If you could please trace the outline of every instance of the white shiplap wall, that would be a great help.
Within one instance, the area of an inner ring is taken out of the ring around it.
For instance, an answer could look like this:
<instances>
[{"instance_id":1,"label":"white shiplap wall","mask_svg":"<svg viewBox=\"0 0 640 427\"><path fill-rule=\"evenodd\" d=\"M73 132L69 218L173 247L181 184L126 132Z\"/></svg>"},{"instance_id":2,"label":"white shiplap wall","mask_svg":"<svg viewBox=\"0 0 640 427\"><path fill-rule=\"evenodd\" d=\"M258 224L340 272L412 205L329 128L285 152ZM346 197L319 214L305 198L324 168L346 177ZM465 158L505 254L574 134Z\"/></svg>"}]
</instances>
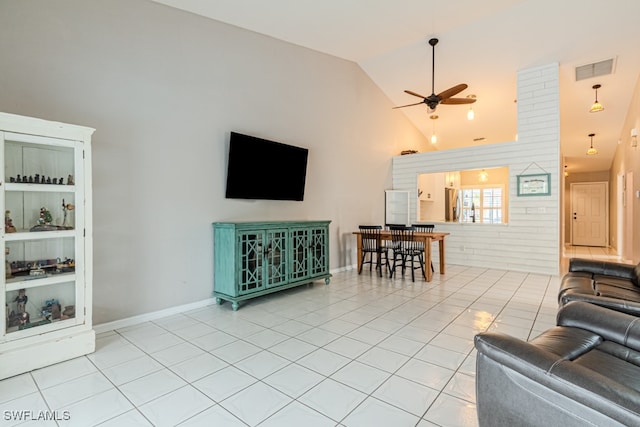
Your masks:
<instances>
[{"instance_id":1,"label":"white shiplap wall","mask_svg":"<svg viewBox=\"0 0 640 427\"><path fill-rule=\"evenodd\" d=\"M451 233L446 240L446 262L452 264L496 268L550 274L559 274L560 246L560 192L559 101L559 86L558 63L523 70L518 73L518 141L394 157L393 162L393 189L411 191L410 213L412 222L416 222L417 178L419 173L440 172L509 166L509 224L459 224L437 223L437 230ZM551 196L517 197L517 174L551 173ZM434 245L434 265L439 256Z\"/></svg>"}]
</instances>

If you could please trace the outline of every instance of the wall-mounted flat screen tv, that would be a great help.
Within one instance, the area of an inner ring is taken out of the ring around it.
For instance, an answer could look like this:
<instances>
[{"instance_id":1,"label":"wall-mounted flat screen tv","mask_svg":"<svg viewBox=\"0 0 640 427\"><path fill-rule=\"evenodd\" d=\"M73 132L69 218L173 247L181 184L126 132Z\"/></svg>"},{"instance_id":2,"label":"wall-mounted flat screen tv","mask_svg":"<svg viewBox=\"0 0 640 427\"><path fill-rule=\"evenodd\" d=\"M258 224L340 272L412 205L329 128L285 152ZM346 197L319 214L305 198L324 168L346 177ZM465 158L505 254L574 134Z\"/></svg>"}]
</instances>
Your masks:
<instances>
[{"instance_id":1,"label":"wall-mounted flat screen tv","mask_svg":"<svg viewBox=\"0 0 640 427\"><path fill-rule=\"evenodd\" d=\"M231 131L230 139L226 187L226 198L241 199L283 200L302 201L304 197L308 153L308 149L285 144Z\"/></svg>"}]
</instances>

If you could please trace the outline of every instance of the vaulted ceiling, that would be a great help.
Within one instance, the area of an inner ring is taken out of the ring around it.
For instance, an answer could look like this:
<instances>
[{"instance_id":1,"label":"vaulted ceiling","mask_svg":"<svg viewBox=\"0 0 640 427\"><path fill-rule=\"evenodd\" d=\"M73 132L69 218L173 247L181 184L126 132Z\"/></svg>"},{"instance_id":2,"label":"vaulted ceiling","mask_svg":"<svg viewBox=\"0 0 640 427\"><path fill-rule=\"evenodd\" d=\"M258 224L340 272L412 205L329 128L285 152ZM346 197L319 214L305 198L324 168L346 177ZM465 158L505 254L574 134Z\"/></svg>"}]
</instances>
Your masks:
<instances>
[{"instance_id":1,"label":"vaulted ceiling","mask_svg":"<svg viewBox=\"0 0 640 427\"><path fill-rule=\"evenodd\" d=\"M451 0L153 0L158 2L358 63L396 106L419 102L420 99L405 93L406 89L428 96L431 92L431 48L426 41L433 37L440 39L435 54L435 93L461 83L470 86L456 97L476 96L475 119L469 122L466 117L468 105L441 105L437 107L438 120L429 120L431 114L425 104L395 110L399 114L404 114L429 138L435 129L439 141L430 148L441 150L471 145L512 141L517 133L517 70L553 63L559 63L561 147L569 171L608 171L617 143L629 143L629 135L624 134L623 125L640 71L640 1L630 0ZM613 58L613 73L576 81L575 71L577 67ZM595 99L594 84L602 84L597 97L606 109L598 113L587 112ZM592 141L600 153L595 156L586 156L590 133L597 134Z\"/></svg>"}]
</instances>

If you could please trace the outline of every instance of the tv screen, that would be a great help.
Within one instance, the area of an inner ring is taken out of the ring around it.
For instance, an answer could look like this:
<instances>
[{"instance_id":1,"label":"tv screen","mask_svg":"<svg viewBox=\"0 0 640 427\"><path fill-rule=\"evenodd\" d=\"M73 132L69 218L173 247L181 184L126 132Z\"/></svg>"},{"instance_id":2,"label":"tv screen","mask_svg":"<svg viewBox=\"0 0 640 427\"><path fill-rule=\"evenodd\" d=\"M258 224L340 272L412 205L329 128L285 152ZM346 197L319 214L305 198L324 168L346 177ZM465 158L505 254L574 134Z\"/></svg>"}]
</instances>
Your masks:
<instances>
[{"instance_id":1,"label":"tv screen","mask_svg":"<svg viewBox=\"0 0 640 427\"><path fill-rule=\"evenodd\" d=\"M246 199L282 200L302 201L304 196L308 153L308 149L293 146L231 131L230 139L226 188L226 198Z\"/></svg>"}]
</instances>

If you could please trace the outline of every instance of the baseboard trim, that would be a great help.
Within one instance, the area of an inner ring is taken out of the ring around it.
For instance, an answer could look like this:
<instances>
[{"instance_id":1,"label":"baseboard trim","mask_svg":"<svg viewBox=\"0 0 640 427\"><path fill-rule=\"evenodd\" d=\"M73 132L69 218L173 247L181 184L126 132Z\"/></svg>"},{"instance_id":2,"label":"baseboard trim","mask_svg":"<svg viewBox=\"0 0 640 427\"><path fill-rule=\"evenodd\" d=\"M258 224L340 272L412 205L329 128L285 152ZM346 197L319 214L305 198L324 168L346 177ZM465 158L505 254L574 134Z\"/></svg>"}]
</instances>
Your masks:
<instances>
[{"instance_id":1,"label":"baseboard trim","mask_svg":"<svg viewBox=\"0 0 640 427\"><path fill-rule=\"evenodd\" d=\"M176 306L170 308L118 320L104 323L92 326L96 333L96 334L108 332L142 323L147 321L151 321L188 311L205 307L217 303L214 297L188 304Z\"/></svg>"},{"instance_id":2,"label":"baseboard trim","mask_svg":"<svg viewBox=\"0 0 640 427\"><path fill-rule=\"evenodd\" d=\"M93 325L93 328L97 334L109 332L126 327L133 326L143 322L156 320L165 317L196 309L202 308L211 305L216 304L216 299L213 297L207 299L195 302L153 312L147 313L96 325ZM356 265L350 265L330 270L330 274L351 270L356 268Z\"/></svg>"}]
</instances>

